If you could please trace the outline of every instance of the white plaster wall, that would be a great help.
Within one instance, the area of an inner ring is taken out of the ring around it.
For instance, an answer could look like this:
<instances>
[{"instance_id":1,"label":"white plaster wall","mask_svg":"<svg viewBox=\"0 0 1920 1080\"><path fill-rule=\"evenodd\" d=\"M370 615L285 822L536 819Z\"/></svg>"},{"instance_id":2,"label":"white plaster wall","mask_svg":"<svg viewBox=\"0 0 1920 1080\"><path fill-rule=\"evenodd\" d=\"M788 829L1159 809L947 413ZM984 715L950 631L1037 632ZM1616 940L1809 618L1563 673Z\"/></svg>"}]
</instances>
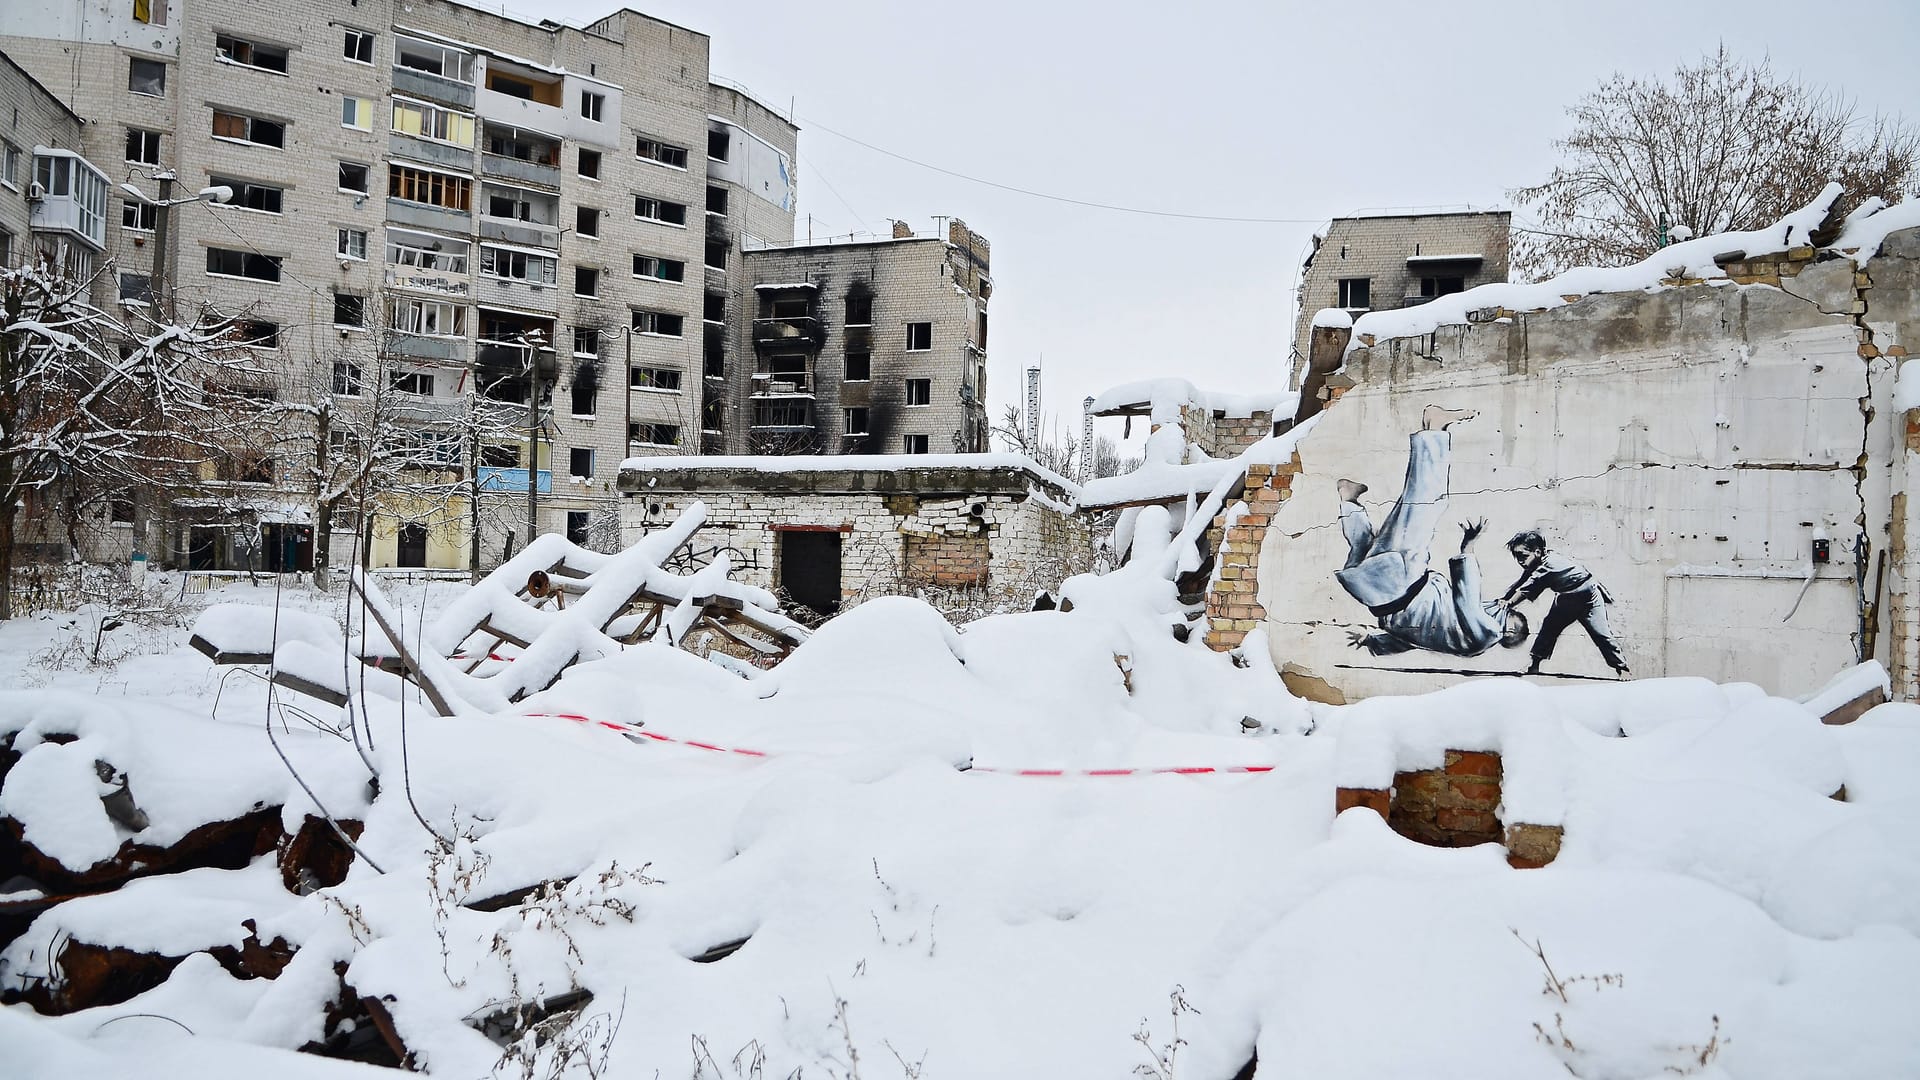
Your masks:
<instances>
[{"instance_id":1,"label":"white plaster wall","mask_svg":"<svg viewBox=\"0 0 1920 1080\"><path fill-rule=\"evenodd\" d=\"M1427 404L1480 410L1478 418L1455 427L1449 505L1432 547L1435 570L1458 549L1461 522L1485 517L1489 524L1477 548L1486 599L1498 598L1519 574L1504 542L1519 529L1539 528L1553 547L1584 563L1616 598L1608 615L1635 676L1690 675L1756 682L1774 692L1806 693L1855 658L1861 624L1853 558L1861 514L1874 552L1887 543L1888 452L1872 453L1862 483L1851 470L1866 446L1890 450L1890 374L1885 360L1862 360L1854 321L1768 287L1726 287L1590 298L1554 312L1377 345L1348 357L1356 384L1299 444L1303 468L1262 546L1261 594L1276 663L1296 663L1353 697L1432 690L1473 673L1523 671L1527 646L1465 658L1420 650L1380 658L1348 646L1348 630L1373 632L1376 622L1331 576L1346 560L1334 484L1345 476L1371 485L1363 500L1377 522L1400 493L1408 441ZM1578 624L1565 632L1546 671L1597 677L1611 674ZM1815 530L1832 538L1832 561L1806 582ZM1537 630L1553 595L1521 607Z\"/></svg>"}]
</instances>

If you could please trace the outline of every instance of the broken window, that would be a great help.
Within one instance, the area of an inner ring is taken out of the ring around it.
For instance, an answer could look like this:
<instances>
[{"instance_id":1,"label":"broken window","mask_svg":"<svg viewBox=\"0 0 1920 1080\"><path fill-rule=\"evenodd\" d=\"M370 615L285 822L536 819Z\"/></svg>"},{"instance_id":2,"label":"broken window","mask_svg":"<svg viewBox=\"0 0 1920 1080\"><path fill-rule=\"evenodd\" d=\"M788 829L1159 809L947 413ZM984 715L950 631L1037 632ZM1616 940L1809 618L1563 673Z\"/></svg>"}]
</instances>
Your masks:
<instances>
[{"instance_id":1,"label":"broken window","mask_svg":"<svg viewBox=\"0 0 1920 1080\"><path fill-rule=\"evenodd\" d=\"M363 328L366 322L365 313L365 297L352 294L334 293L334 324L338 327L350 327Z\"/></svg>"},{"instance_id":2,"label":"broken window","mask_svg":"<svg viewBox=\"0 0 1920 1080\"><path fill-rule=\"evenodd\" d=\"M906 405L911 406L929 406L931 402L930 379L909 379L905 381L906 395Z\"/></svg>"},{"instance_id":3,"label":"broken window","mask_svg":"<svg viewBox=\"0 0 1920 1080\"><path fill-rule=\"evenodd\" d=\"M709 214L725 217L728 212L728 192L724 187L709 184L707 188L706 210Z\"/></svg>"},{"instance_id":4,"label":"broken window","mask_svg":"<svg viewBox=\"0 0 1920 1080\"><path fill-rule=\"evenodd\" d=\"M646 445L669 446L678 446L680 441L680 430L678 425L653 422L637 422L629 426L629 435L630 442Z\"/></svg>"},{"instance_id":5,"label":"broken window","mask_svg":"<svg viewBox=\"0 0 1920 1080\"><path fill-rule=\"evenodd\" d=\"M432 374L416 371L398 371L393 373L390 385L396 391L424 396L433 396L434 392L435 380Z\"/></svg>"},{"instance_id":6,"label":"broken window","mask_svg":"<svg viewBox=\"0 0 1920 1080\"><path fill-rule=\"evenodd\" d=\"M632 327L638 333L663 336L680 337L683 333L683 316L673 313L639 310L632 312Z\"/></svg>"},{"instance_id":7,"label":"broken window","mask_svg":"<svg viewBox=\"0 0 1920 1080\"><path fill-rule=\"evenodd\" d=\"M725 294L717 293L706 293L704 295L703 320L713 322L723 322L725 318Z\"/></svg>"},{"instance_id":8,"label":"broken window","mask_svg":"<svg viewBox=\"0 0 1920 1080\"><path fill-rule=\"evenodd\" d=\"M688 154L686 149L643 135L636 135L636 157L674 168L686 169Z\"/></svg>"},{"instance_id":9,"label":"broken window","mask_svg":"<svg viewBox=\"0 0 1920 1080\"><path fill-rule=\"evenodd\" d=\"M348 29L344 31L343 57L349 61L366 64L373 64L374 34L358 30Z\"/></svg>"},{"instance_id":10,"label":"broken window","mask_svg":"<svg viewBox=\"0 0 1920 1080\"><path fill-rule=\"evenodd\" d=\"M566 535L569 542L584 547L590 543L590 513L586 511L568 511L566 515Z\"/></svg>"},{"instance_id":11,"label":"broken window","mask_svg":"<svg viewBox=\"0 0 1920 1080\"><path fill-rule=\"evenodd\" d=\"M126 134L125 160L134 163L152 165L160 165L161 132L128 127Z\"/></svg>"},{"instance_id":12,"label":"broken window","mask_svg":"<svg viewBox=\"0 0 1920 1080\"><path fill-rule=\"evenodd\" d=\"M848 435L865 435L869 433L869 409L864 407L845 409L845 428L844 433Z\"/></svg>"},{"instance_id":13,"label":"broken window","mask_svg":"<svg viewBox=\"0 0 1920 1080\"><path fill-rule=\"evenodd\" d=\"M595 208L583 207L577 207L576 214L576 234L585 237L599 237L601 211Z\"/></svg>"},{"instance_id":14,"label":"broken window","mask_svg":"<svg viewBox=\"0 0 1920 1080\"><path fill-rule=\"evenodd\" d=\"M728 262L728 243L720 240L709 240L705 242L704 253L704 265L710 268L725 269Z\"/></svg>"},{"instance_id":15,"label":"broken window","mask_svg":"<svg viewBox=\"0 0 1920 1080\"><path fill-rule=\"evenodd\" d=\"M573 448L570 450L569 471L571 476L590 478L594 475L594 450L590 448Z\"/></svg>"},{"instance_id":16,"label":"broken window","mask_svg":"<svg viewBox=\"0 0 1920 1080\"><path fill-rule=\"evenodd\" d=\"M851 326L871 325L872 296L867 294L849 294L845 300L845 324Z\"/></svg>"},{"instance_id":17,"label":"broken window","mask_svg":"<svg viewBox=\"0 0 1920 1080\"><path fill-rule=\"evenodd\" d=\"M126 199L123 203L123 216L122 227L130 230L150 232L156 230L158 206L150 203L138 203Z\"/></svg>"},{"instance_id":18,"label":"broken window","mask_svg":"<svg viewBox=\"0 0 1920 1080\"><path fill-rule=\"evenodd\" d=\"M250 278L263 281L278 282L281 278L281 257L228 249L208 247L207 252L207 273L212 275Z\"/></svg>"},{"instance_id":19,"label":"broken window","mask_svg":"<svg viewBox=\"0 0 1920 1080\"><path fill-rule=\"evenodd\" d=\"M728 133L724 131L709 131L707 155L710 159L724 162L729 159L730 145L730 138Z\"/></svg>"},{"instance_id":20,"label":"broken window","mask_svg":"<svg viewBox=\"0 0 1920 1080\"><path fill-rule=\"evenodd\" d=\"M847 352L845 360L845 381L868 381L871 377L871 354L861 350L860 352Z\"/></svg>"},{"instance_id":21,"label":"broken window","mask_svg":"<svg viewBox=\"0 0 1920 1080\"><path fill-rule=\"evenodd\" d=\"M238 113L215 110L212 115L211 133L215 138L245 142L268 147L283 148L285 143L285 123Z\"/></svg>"},{"instance_id":22,"label":"broken window","mask_svg":"<svg viewBox=\"0 0 1920 1080\"><path fill-rule=\"evenodd\" d=\"M597 362L589 361L579 363L576 367L574 379L571 386L571 414L578 417L593 417L597 411L597 386L599 374Z\"/></svg>"},{"instance_id":23,"label":"broken window","mask_svg":"<svg viewBox=\"0 0 1920 1080\"><path fill-rule=\"evenodd\" d=\"M927 351L932 349L932 322L911 322L906 325L906 351Z\"/></svg>"},{"instance_id":24,"label":"broken window","mask_svg":"<svg viewBox=\"0 0 1920 1080\"><path fill-rule=\"evenodd\" d=\"M677 369L648 366L634 366L630 372L630 387L635 389L678 393L681 388L681 372Z\"/></svg>"},{"instance_id":25,"label":"broken window","mask_svg":"<svg viewBox=\"0 0 1920 1080\"><path fill-rule=\"evenodd\" d=\"M369 193L370 178L370 167L364 164L343 161L338 163L338 188L341 190L361 194Z\"/></svg>"},{"instance_id":26,"label":"broken window","mask_svg":"<svg viewBox=\"0 0 1920 1080\"><path fill-rule=\"evenodd\" d=\"M592 298L598 296L598 276L599 272L596 268L582 267L576 266L574 292L576 296Z\"/></svg>"},{"instance_id":27,"label":"broken window","mask_svg":"<svg viewBox=\"0 0 1920 1080\"><path fill-rule=\"evenodd\" d=\"M1338 280L1338 289L1337 306L1346 309L1370 309L1370 278L1344 278Z\"/></svg>"},{"instance_id":28,"label":"broken window","mask_svg":"<svg viewBox=\"0 0 1920 1080\"><path fill-rule=\"evenodd\" d=\"M1429 298L1443 296L1464 291L1466 282L1462 276L1421 277L1420 288L1420 296Z\"/></svg>"},{"instance_id":29,"label":"broken window","mask_svg":"<svg viewBox=\"0 0 1920 1080\"><path fill-rule=\"evenodd\" d=\"M929 452L929 436L924 434L913 435L903 435L903 452L910 454L925 454Z\"/></svg>"},{"instance_id":30,"label":"broken window","mask_svg":"<svg viewBox=\"0 0 1920 1080\"><path fill-rule=\"evenodd\" d=\"M829 615L837 611L842 600L842 534L837 530L776 528L778 544L778 574L776 586L790 595L795 603L820 615Z\"/></svg>"},{"instance_id":31,"label":"broken window","mask_svg":"<svg viewBox=\"0 0 1920 1080\"><path fill-rule=\"evenodd\" d=\"M261 44L227 34L216 34L216 52L221 59L236 64L284 74L288 67L288 50L281 47Z\"/></svg>"},{"instance_id":32,"label":"broken window","mask_svg":"<svg viewBox=\"0 0 1920 1080\"><path fill-rule=\"evenodd\" d=\"M131 58L129 68L129 81L128 88L130 92L150 96L164 96L166 76L166 65L160 62L138 58Z\"/></svg>"},{"instance_id":33,"label":"broken window","mask_svg":"<svg viewBox=\"0 0 1920 1080\"><path fill-rule=\"evenodd\" d=\"M599 180L602 156L600 151L581 148L578 153L577 168L578 175L584 178Z\"/></svg>"},{"instance_id":34,"label":"broken window","mask_svg":"<svg viewBox=\"0 0 1920 1080\"><path fill-rule=\"evenodd\" d=\"M228 205L274 214L282 213L283 189L270 185L211 174L209 180L211 185L228 187L232 193Z\"/></svg>"},{"instance_id":35,"label":"broken window","mask_svg":"<svg viewBox=\"0 0 1920 1080\"><path fill-rule=\"evenodd\" d=\"M634 216L640 219L678 225L685 225L687 208L683 204L648 196L636 195L634 203Z\"/></svg>"},{"instance_id":36,"label":"broken window","mask_svg":"<svg viewBox=\"0 0 1920 1080\"><path fill-rule=\"evenodd\" d=\"M333 365L332 388L334 394L341 396L356 397L361 394L363 385L361 368L356 364L346 361L335 361Z\"/></svg>"},{"instance_id":37,"label":"broken window","mask_svg":"<svg viewBox=\"0 0 1920 1080\"><path fill-rule=\"evenodd\" d=\"M680 282L685 279L685 262L651 255L636 254L632 256L632 276L639 278L648 278L667 281Z\"/></svg>"}]
</instances>

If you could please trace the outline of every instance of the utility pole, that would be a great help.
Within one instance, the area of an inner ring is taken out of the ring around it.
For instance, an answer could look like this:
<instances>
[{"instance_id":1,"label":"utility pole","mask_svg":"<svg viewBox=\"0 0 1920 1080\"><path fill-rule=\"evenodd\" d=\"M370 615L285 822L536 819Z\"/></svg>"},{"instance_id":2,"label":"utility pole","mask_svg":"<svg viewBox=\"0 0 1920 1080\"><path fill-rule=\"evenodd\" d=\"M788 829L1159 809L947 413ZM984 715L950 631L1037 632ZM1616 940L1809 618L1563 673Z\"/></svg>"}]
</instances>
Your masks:
<instances>
[{"instance_id":1,"label":"utility pole","mask_svg":"<svg viewBox=\"0 0 1920 1080\"><path fill-rule=\"evenodd\" d=\"M164 321L170 323L172 319L172 306L166 288L166 279L169 266L170 213L175 174L169 170L158 175L159 195L155 212L153 267L150 277L150 289L155 307Z\"/></svg>"},{"instance_id":2,"label":"utility pole","mask_svg":"<svg viewBox=\"0 0 1920 1080\"><path fill-rule=\"evenodd\" d=\"M526 348L528 389L527 486L527 545L531 545L537 534L537 459L539 427L539 375L537 369L537 347L523 336L522 341Z\"/></svg>"}]
</instances>

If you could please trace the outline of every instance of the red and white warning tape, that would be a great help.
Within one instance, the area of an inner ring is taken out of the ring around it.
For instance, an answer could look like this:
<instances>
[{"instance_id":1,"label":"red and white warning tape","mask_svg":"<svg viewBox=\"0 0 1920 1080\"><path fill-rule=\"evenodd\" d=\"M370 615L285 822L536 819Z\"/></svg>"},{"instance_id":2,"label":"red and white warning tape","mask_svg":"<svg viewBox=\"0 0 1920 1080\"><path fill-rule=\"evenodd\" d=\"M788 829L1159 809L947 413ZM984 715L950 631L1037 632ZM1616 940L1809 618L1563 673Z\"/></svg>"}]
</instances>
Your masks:
<instances>
[{"instance_id":1,"label":"red and white warning tape","mask_svg":"<svg viewBox=\"0 0 1920 1080\"><path fill-rule=\"evenodd\" d=\"M1054 769L971 766L966 772L1027 777L1112 777L1154 775L1210 775L1267 773L1276 769L1274 765L1129 767L1086 769ZM722 746L695 740L675 738L648 730L636 725L597 720L581 714L561 713L528 713L529 717L548 717L568 720L613 731L635 741L646 740L684 746L704 751L765 759L773 755L759 750Z\"/></svg>"}]
</instances>

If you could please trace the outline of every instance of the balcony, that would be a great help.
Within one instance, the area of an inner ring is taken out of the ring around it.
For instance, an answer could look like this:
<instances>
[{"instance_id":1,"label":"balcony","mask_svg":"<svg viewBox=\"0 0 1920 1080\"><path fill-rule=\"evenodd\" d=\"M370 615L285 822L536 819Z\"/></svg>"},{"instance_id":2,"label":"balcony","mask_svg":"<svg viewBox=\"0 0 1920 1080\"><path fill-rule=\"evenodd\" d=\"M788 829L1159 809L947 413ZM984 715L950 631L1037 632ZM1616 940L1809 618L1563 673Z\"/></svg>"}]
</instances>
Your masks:
<instances>
[{"instance_id":1,"label":"balcony","mask_svg":"<svg viewBox=\"0 0 1920 1080\"><path fill-rule=\"evenodd\" d=\"M526 492L528 488L528 470L524 468L481 466L478 471L479 487L482 492ZM537 492L541 494L550 494L552 471L543 469L534 473Z\"/></svg>"},{"instance_id":2,"label":"balcony","mask_svg":"<svg viewBox=\"0 0 1920 1080\"><path fill-rule=\"evenodd\" d=\"M556 136L564 136L567 130L568 118L565 108L482 88L477 94L476 113L485 120Z\"/></svg>"},{"instance_id":3,"label":"balcony","mask_svg":"<svg viewBox=\"0 0 1920 1080\"><path fill-rule=\"evenodd\" d=\"M523 220L483 216L479 220L479 235L484 239L498 240L523 246L558 250L560 231L554 226Z\"/></svg>"},{"instance_id":4,"label":"balcony","mask_svg":"<svg viewBox=\"0 0 1920 1080\"><path fill-rule=\"evenodd\" d=\"M559 188L561 173L558 167L516 157L484 153L480 156L480 171L483 176L529 183L552 188Z\"/></svg>"},{"instance_id":5,"label":"balcony","mask_svg":"<svg viewBox=\"0 0 1920 1080\"><path fill-rule=\"evenodd\" d=\"M391 155L404 159L442 166L463 172L472 171L474 153L472 149L415 137L404 133L392 132L389 136L389 151Z\"/></svg>"},{"instance_id":6,"label":"balcony","mask_svg":"<svg viewBox=\"0 0 1920 1080\"><path fill-rule=\"evenodd\" d=\"M751 396L758 398L779 397L812 397L815 393L814 373L802 371L777 373L759 372L752 375Z\"/></svg>"},{"instance_id":7,"label":"balcony","mask_svg":"<svg viewBox=\"0 0 1920 1080\"><path fill-rule=\"evenodd\" d=\"M404 66L395 66L392 70L392 85L395 92L406 96L417 97L453 106L471 112L475 103L475 87L470 83L459 82Z\"/></svg>"},{"instance_id":8,"label":"balcony","mask_svg":"<svg viewBox=\"0 0 1920 1080\"><path fill-rule=\"evenodd\" d=\"M473 216L465 211L453 210L421 203L389 198L387 202L386 221L393 224L419 227L462 235L471 234Z\"/></svg>"},{"instance_id":9,"label":"balcony","mask_svg":"<svg viewBox=\"0 0 1920 1080\"><path fill-rule=\"evenodd\" d=\"M464 364L466 341L462 338L431 337L390 331L385 338L386 350L395 355L453 365Z\"/></svg>"},{"instance_id":10,"label":"balcony","mask_svg":"<svg viewBox=\"0 0 1920 1080\"><path fill-rule=\"evenodd\" d=\"M511 308L537 311L557 315L559 303L559 290L555 285L537 284L517 279L480 275L475 280L475 296L480 304L498 304Z\"/></svg>"},{"instance_id":11,"label":"balcony","mask_svg":"<svg viewBox=\"0 0 1920 1080\"><path fill-rule=\"evenodd\" d=\"M773 349L784 348L817 349L825 340L825 326L819 319L809 316L756 318L753 323L755 346Z\"/></svg>"}]
</instances>

